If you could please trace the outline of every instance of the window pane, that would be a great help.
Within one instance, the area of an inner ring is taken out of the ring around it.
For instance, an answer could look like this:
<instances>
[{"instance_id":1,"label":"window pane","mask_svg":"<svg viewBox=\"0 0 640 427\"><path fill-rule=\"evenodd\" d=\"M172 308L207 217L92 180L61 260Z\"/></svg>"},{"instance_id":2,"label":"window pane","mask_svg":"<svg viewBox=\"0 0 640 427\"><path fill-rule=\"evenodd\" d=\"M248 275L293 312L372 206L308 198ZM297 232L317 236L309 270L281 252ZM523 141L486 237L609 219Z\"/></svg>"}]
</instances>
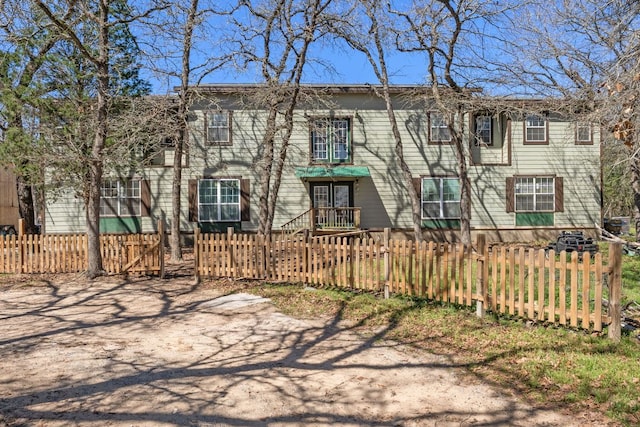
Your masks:
<instances>
[{"instance_id":1,"label":"window pane","mask_svg":"<svg viewBox=\"0 0 640 427\"><path fill-rule=\"evenodd\" d=\"M532 178L517 178L516 183L515 190L516 194L533 194L534 190L534 179Z\"/></svg>"},{"instance_id":2,"label":"window pane","mask_svg":"<svg viewBox=\"0 0 640 427\"><path fill-rule=\"evenodd\" d=\"M516 211L533 211L534 207L534 195L524 195L516 194L515 200L516 202Z\"/></svg>"},{"instance_id":3,"label":"window pane","mask_svg":"<svg viewBox=\"0 0 640 427\"><path fill-rule=\"evenodd\" d=\"M315 121L312 128L311 139L312 137L312 155L314 160L328 160L328 146L327 129L327 125L326 121L322 120L323 121Z\"/></svg>"},{"instance_id":4,"label":"window pane","mask_svg":"<svg viewBox=\"0 0 640 427\"><path fill-rule=\"evenodd\" d=\"M314 207L322 208L329 206L329 186L315 186L314 189Z\"/></svg>"},{"instance_id":5,"label":"window pane","mask_svg":"<svg viewBox=\"0 0 640 427\"><path fill-rule=\"evenodd\" d=\"M581 142L590 142L591 140L591 128L590 124L586 123L578 123L577 126L577 140Z\"/></svg>"},{"instance_id":6,"label":"window pane","mask_svg":"<svg viewBox=\"0 0 640 427\"><path fill-rule=\"evenodd\" d=\"M220 198L222 204L234 203L238 203L240 194L239 189L239 180L224 180L220 182Z\"/></svg>"},{"instance_id":7,"label":"window pane","mask_svg":"<svg viewBox=\"0 0 640 427\"><path fill-rule=\"evenodd\" d=\"M526 118L526 141L546 141L546 127L545 118L541 116L535 115L528 115Z\"/></svg>"},{"instance_id":8,"label":"window pane","mask_svg":"<svg viewBox=\"0 0 640 427\"><path fill-rule=\"evenodd\" d=\"M221 211L221 216L220 221L239 221L240 217L239 205L234 204L232 205L221 205L220 209Z\"/></svg>"},{"instance_id":9,"label":"window pane","mask_svg":"<svg viewBox=\"0 0 640 427\"><path fill-rule=\"evenodd\" d=\"M488 145L492 145L492 130L491 126L492 120L491 116L478 116L476 119L476 144L480 143Z\"/></svg>"},{"instance_id":10,"label":"window pane","mask_svg":"<svg viewBox=\"0 0 640 427\"><path fill-rule=\"evenodd\" d=\"M440 180L430 179L425 178L422 182L422 197L423 201L440 201Z\"/></svg>"},{"instance_id":11,"label":"window pane","mask_svg":"<svg viewBox=\"0 0 640 427\"><path fill-rule=\"evenodd\" d=\"M141 181L136 179L129 179L124 181L112 180L104 181L101 185L100 212L102 216L140 216L141 212L141 194L140 185Z\"/></svg>"},{"instance_id":12,"label":"window pane","mask_svg":"<svg viewBox=\"0 0 640 427\"><path fill-rule=\"evenodd\" d=\"M216 221L218 217L218 209L217 205L199 205L199 219L202 221Z\"/></svg>"},{"instance_id":13,"label":"window pane","mask_svg":"<svg viewBox=\"0 0 640 427\"><path fill-rule=\"evenodd\" d=\"M226 142L230 141L229 112L212 112L208 114L208 121L207 138L209 142Z\"/></svg>"},{"instance_id":14,"label":"window pane","mask_svg":"<svg viewBox=\"0 0 640 427\"><path fill-rule=\"evenodd\" d=\"M199 204L198 209L200 221L240 221L240 181L237 179L224 179L222 180L210 179L199 181Z\"/></svg>"},{"instance_id":15,"label":"window pane","mask_svg":"<svg viewBox=\"0 0 640 427\"><path fill-rule=\"evenodd\" d=\"M538 193L553 194L554 190L554 179L549 177L544 177L546 178L536 178L536 192Z\"/></svg>"},{"instance_id":16,"label":"window pane","mask_svg":"<svg viewBox=\"0 0 640 427\"><path fill-rule=\"evenodd\" d=\"M202 204L213 204L217 203L217 188L216 181L210 180L201 180L199 183L199 202Z\"/></svg>"},{"instance_id":17,"label":"window pane","mask_svg":"<svg viewBox=\"0 0 640 427\"><path fill-rule=\"evenodd\" d=\"M533 177L529 178L516 178L515 198L516 204L516 211L521 212L554 211L555 207L555 179L552 177Z\"/></svg>"},{"instance_id":18,"label":"window pane","mask_svg":"<svg viewBox=\"0 0 640 427\"><path fill-rule=\"evenodd\" d=\"M447 202L443 203L443 218L453 219L460 218L460 205L459 201L457 202Z\"/></svg>"},{"instance_id":19,"label":"window pane","mask_svg":"<svg viewBox=\"0 0 640 427\"><path fill-rule=\"evenodd\" d=\"M344 160L349 158L348 141L348 128L349 128L347 120L333 120L333 132L334 154L334 158L337 160Z\"/></svg>"},{"instance_id":20,"label":"window pane","mask_svg":"<svg viewBox=\"0 0 640 427\"><path fill-rule=\"evenodd\" d=\"M544 127L545 123L545 121L544 117L537 115L528 115L526 119L528 128L529 127Z\"/></svg>"},{"instance_id":21,"label":"window pane","mask_svg":"<svg viewBox=\"0 0 640 427\"><path fill-rule=\"evenodd\" d=\"M544 129L534 128L528 128L527 131L527 141L544 141L545 139L545 131Z\"/></svg>"},{"instance_id":22,"label":"window pane","mask_svg":"<svg viewBox=\"0 0 640 427\"><path fill-rule=\"evenodd\" d=\"M554 198L553 194L545 194L543 195L538 195L536 198L536 211L554 211Z\"/></svg>"},{"instance_id":23,"label":"window pane","mask_svg":"<svg viewBox=\"0 0 640 427\"><path fill-rule=\"evenodd\" d=\"M211 127L226 127L227 125L227 115L222 113L213 113L210 115Z\"/></svg>"},{"instance_id":24,"label":"window pane","mask_svg":"<svg viewBox=\"0 0 640 427\"><path fill-rule=\"evenodd\" d=\"M460 218L460 181L456 178L423 178L422 183L422 217L426 219L455 219Z\"/></svg>"},{"instance_id":25,"label":"window pane","mask_svg":"<svg viewBox=\"0 0 640 427\"><path fill-rule=\"evenodd\" d=\"M423 203L423 218L439 218L440 216L440 202L438 201L436 202L427 202Z\"/></svg>"},{"instance_id":26,"label":"window pane","mask_svg":"<svg viewBox=\"0 0 640 427\"><path fill-rule=\"evenodd\" d=\"M455 179L443 179L443 201L460 201L460 185L459 180Z\"/></svg>"},{"instance_id":27,"label":"window pane","mask_svg":"<svg viewBox=\"0 0 640 427\"><path fill-rule=\"evenodd\" d=\"M100 212L101 216L117 216L118 212L118 202L117 198L106 198L102 197L100 201Z\"/></svg>"},{"instance_id":28,"label":"window pane","mask_svg":"<svg viewBox=\"0 0 640 427\"><path fill-rule=\"evenodd\" d=\"M433 141L450 141L450 133L447 122L444 115L440 113L430 113L431 139Z\"/></svg>"}]
</instances>

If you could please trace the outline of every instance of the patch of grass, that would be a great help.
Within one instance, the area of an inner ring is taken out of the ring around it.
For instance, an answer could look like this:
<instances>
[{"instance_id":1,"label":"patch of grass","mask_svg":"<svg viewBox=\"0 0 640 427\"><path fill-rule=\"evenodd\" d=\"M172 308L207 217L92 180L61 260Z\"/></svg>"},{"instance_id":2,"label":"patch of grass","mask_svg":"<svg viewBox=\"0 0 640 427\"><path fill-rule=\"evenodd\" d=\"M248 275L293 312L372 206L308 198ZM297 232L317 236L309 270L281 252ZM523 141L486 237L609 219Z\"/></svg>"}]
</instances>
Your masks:
<instances>
[{"instance_id":1,"label":"patch of grass","mask_svg":"<svg viewBox=\"0 0 640 427\"><path fill-rule=\"evenodd\" d=\"M624 336L621 343L616 344L603 337L590 335L586 332L545 325L532 325L519 320L488 316L482 319L476 317L473 311L467 308L428 302L417 298L396 297L385 300L370 294L331 289L310 290L302 286L261 285L251 291L272 299L279 309L288 314L300 318L336 316L357 326L363 334L383 333L384 337L409 345L417 350L444 355L454 364L483 380L514 391L541 405L556 405L570 410L603 413L622 425L639 425L640 418L640 347L635 337Z\"/></svg>"},{"instance_id":2,"label":"patch of grass","mask_svg":"<svg viewBox=\"0 0 640 427\"><path fill-rule=\"evenodd\" d=\"M634 256L623 255L622 264L622 303L633 301L640 302L640 252ZM604 259L608 259L610 244L605 242L599 242L599 247Z\"/></svg>"}]
</instances>

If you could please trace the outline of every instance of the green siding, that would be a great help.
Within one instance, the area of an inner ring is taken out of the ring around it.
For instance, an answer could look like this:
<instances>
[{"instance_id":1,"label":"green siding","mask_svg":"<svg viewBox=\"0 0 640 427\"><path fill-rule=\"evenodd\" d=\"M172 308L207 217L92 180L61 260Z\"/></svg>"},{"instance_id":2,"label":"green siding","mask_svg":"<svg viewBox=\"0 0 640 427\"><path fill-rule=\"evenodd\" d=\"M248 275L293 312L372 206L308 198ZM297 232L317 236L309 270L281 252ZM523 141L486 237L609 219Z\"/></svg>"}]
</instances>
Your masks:
<instances>
[{"instance_id":1,"label":"green siding","mask_svg":"<svg viewBox=\"0 0 640 427\"><path fill-rule=\"evenodd\" d=\"M554 213L516 213L516 226L554 226Z\"/></svg>"},{"instance_id":2,"label":"green siding","mask_svg":"<svg viewBox=\"0 0 640 427\"><path fill-rule=\"evenodd\" d=\"M200 222L198 224L201 232L208 233L226 233L228 228L229 227L233 227L235 232L241 231L241 222Z\"/></svg>"},{"instance_id":3,"label":"green siding","mask_svg":"<svg viewBox=\"0 0 640 427\"><path fill-rule=\"evenodd\" d=\"M142 230L141 218L137 217L104 217L100 219L100 230L104 233L140 233Z\"/></svg>"},{"instance_id":4,"label":"green siding","mask_svg":"<svg viewBox=\"0 0 640 427\"><path fill-rule=\"evenodd\" d=\"M430 229L460 229L460 219L436 219L434 220L423 220L421 224L423 228Z\"/></svg>"}]
</instances>

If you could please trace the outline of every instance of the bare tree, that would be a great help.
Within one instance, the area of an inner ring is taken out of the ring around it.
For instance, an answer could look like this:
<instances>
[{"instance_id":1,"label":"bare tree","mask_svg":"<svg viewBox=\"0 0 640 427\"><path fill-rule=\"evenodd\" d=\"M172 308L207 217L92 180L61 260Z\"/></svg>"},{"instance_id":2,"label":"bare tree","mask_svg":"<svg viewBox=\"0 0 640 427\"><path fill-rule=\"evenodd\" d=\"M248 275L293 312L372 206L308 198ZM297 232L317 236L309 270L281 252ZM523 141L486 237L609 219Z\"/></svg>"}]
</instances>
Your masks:
<instances>
[{"instance_id":1,"label":"bare tree","mask_svg":"<svg viewBox=\"0 0 640 427\"><path fill-rule=\"evenodd\" d=\"M638 110L640 97L640 3L621 0L598 1L594 0L569 0L555 3L534 2L528 10L528 15L521 15L518 37L505 44L503 52L511 58L509 67L503 70L526 94L559 95L567 102L566 112L578 120L590 121L601 125L604 132L612 132L614 137L628 147L628 162L633 192L633 207L637 237L640 238L640 115ZM522 45L528 46L527 54L523 54Z\"/></svg>"},{"instance_id":2,"label":"bare tree","mask_svg":"<svg viewBox=\"0 0 640 427\"><path fill-rule=\"evenodd\" d=\"M359 6L356 13L348 15L350 20L333 21L333 31L335 35L345 41L349 46L365 55L380 84L379 88L374 88L376 95L384 101L395 144L395 155L401 169L403 180L411 202L413 231L415 240L420 243L423 239L421 224L421 202L413 185L412 173L404 157L404 151L402 138L397 121L391 94L391 85L387 60L387 56L391 48L392 39L388 37L391 33L391 27L386 19L388 15L383 2L378 0L363 0L356 2Z\"/></svg>"},{"instance_id":3,"label":"bare tree","mask_svg":"<svg viewBox=\"0 0 640 427\"><path fill-rule=\"evenodd\" d=\"M181 219L181 197L182 171L184 159L188 145L187 135L189 110L192 103L197 96L197 86L202 80L228 63L232 55L220 49L212 55L210 45L224 46L213 41L221 39L209 22L215 15L227 15L234 9L226 10L216 9L211 1L191 0L187 3L180 1L171 2L162 13L154 17L153 21L144 23L143 28L150 33L145 35L146 57L149 69L163 82L167 78L169 85L173 81L178 80L176 87L168 89L177 91L177 99L174 106L176 117L175 126L158 128L155 133L157 138L170 138L174 141L173 150L172 206L170 237L171 259L176 261L182 259L180 231ZM208 46L203 49L202 44Z\"/></svg>"},{"instance_id":4,"label":"bare tree","mask_svg":"<svg viewBox=\"0 0 640 427\"><path fill-rule=\"evenodd\" d=\"M236 50L246 65L257 66L264 86L251 97L252 104L265 107L267 116L262 141L262 157L257 166L260 175L259 206L259 233L267 236L271 234L276 203L293 127L293 114L302 94L301 85L310 45L324 34L326 15L333 0L269 0L264 2L242 1L239 12L248 14L249 19L233 19L234 25L243 36L243 41L238 40Z\"/></svg>"},{"instance_id":5,"label":"bare tree","mask_svg":"<svg viewBox=\"0 0 640 427\"><path fill-rule=\"evenodd\" d=\"M451 1L447 0L432 0L425 2L411 4L407 9L393 8L388 12L401 18L394 30L396 34L396 47L403 52L422 52L425 56L427 91L418 97L426 96L429 107L448 119L447 123L457 162L457 173L460 180L460 234L462 243L469 245L471 241L471 183L468 170L469 148L465 137L464 116L475 109L499 110L496 100L474 97L493 79L490 61L485 60L483 45L494 46L499 24L515 7L508 2L499 2L480 0Z\"/></svg>"}]
</instances>

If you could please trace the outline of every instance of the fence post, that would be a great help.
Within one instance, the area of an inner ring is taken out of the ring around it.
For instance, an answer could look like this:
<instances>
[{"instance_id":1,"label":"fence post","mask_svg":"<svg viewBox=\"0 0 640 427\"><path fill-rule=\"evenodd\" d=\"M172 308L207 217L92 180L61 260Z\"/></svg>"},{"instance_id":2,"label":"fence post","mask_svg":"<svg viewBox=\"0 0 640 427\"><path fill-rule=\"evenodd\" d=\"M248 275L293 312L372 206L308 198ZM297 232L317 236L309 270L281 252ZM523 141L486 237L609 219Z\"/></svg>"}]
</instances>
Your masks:
<instances>
[{"instance_id":1,"label":"fence post","mask_svg":"<svg viewBox=\"0 0 640 427\"><path fill-rule=\"evenodd\" d=\"M621 278L622 262L622 243L611 243L609 250L608 280L609 288L609 314L611 322L608 328L608 337L614 341L619 342L621 338L621 298L622 282Z\"/></svg>"},{"instance_id":2,"label":"fence post","mask_svg":"<svg viewBox=\"0 0 640 427\"><path fill-rule=\"evenodd\" d=\"M237 252L234 248L234 245L237 245L237 237L239 236L234 236L234 227L227 227L227 246L229 254L229 264L227 267L229 276L236 278L238 274L237 262L236 258Z\"/></svg>"},{"instance_id":3,"label":"fence post","mask_svg":"<svg viewBox=\"0 0 640 427\"><path fill-rule=\"evenodd\" d=\"M390 228L384 228L383 240L384 254L384 298L389 300L390 276Z\"/></svg>"},{"instance_id":4,"label":"fence post","mask_svg":"<svg viewBox=\"0 0 640 427\"><path fill-rule=\"evenodd\" d=\"M164 278L165 274L164 256L165 254L165 228L164 217L158 222L159 252L160 278Z\"/></svg>"},{"instance_id":5,"label":"fence post","mask_svg":"<svg viewBox=\"0 0 640 427\"><path fill-rule=\"evenodd\" d=\"M19 273L24 273L26 270L25 262L26 256L25 258L26 238L26 224L24 219L20 218L18 221L18 236L17 234L18 243L19 267L18 269Z\"/></svg>"},{"instance_id":6,"label":"fence post","mask_svg":"<svg viewBox=\"0 0 640 427\"><path fill-rule=\"evenodd\" d=\"M309 229L310 229L312 234L314 234L316 225L315 222L315 209L313 208L312 207L309 211Z\"/></svg>"},{"instance_id":7,"label":"fence post","mask_svg":"<svg viewBox=\"0 0 640 427\"><path fill-rule=\"evenodd\" d=\"M481 298L476 301L476 313L477 317L484 317L485 313L486 294L486 283L487 279L485 276L485 266L487 254L486 237L484 234L478 234L477 239L477 252L479 255L478 261L476 267L477 287L476 291Z\"/></svg>"},{"instance_id":8,"label":"fence post","mask_svg":"<svg viewBox=\"0 0 640 427\"><path fill-rule=\"evenodd\" d=\"M194 268L194 280L196 284L200 282L199 259L199 249L200 233L200 229L196 226L194 229Z\"/></svg>"}]
</instances>

